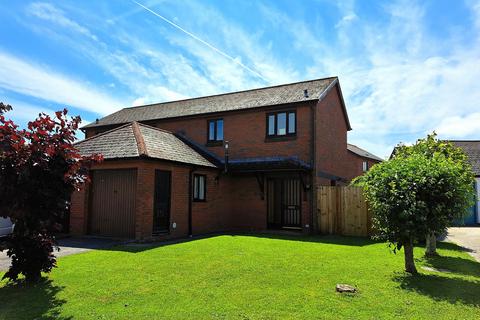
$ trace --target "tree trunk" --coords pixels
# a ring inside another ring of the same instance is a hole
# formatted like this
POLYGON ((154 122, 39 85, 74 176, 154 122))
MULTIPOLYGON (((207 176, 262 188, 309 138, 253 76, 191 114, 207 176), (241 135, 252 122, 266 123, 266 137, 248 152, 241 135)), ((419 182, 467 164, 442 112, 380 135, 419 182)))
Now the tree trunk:
POLYGON ((25 279, 26 283, 30 284, 34 284, 39 282, 41 278, 41 272, 39 271, 33 271, 31 272, 30 272, 25 275, 25 279))
POLYGON ((428 256, 436 256, 438 255, 436 251, 436 237, 434 233, 433 232, 426 236, 426 250, 425 255, 428 256))
POLYGON ((410 240, 405 243, 404 244, 405 265, 405 271, 412 274, 417 274, 417 270, 415 266, 413 251, 413 242, 411 238, 410 240))

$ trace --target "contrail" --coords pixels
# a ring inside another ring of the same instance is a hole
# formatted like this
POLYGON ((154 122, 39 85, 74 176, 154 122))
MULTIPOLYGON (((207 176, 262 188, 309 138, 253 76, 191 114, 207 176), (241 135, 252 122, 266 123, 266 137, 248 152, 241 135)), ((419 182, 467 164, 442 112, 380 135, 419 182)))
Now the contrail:
POLYGON ((240 62, 231 56, 217 48, 193 34, 171 21, 157 13, 147 7, 136 1, 132 0, 134 3, 148 11, 169 24, 198 41, 207 46, 216 52, 230 60, 251 73, 256 76, 260 78, 266 82, 270 82, 264 78, 261 74, 240 62))

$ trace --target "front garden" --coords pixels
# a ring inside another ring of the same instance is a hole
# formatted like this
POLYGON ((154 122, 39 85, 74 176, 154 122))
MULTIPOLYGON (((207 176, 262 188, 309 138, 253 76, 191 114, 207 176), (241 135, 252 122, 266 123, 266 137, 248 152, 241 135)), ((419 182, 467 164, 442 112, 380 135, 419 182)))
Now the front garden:
POLYGON ((134 245, 90 252, 61 258, 46 282, 30 286, 0 282, 0 319, 190 319, 443 319, 477 319, 480 311, 480 265, 458 246, 448 243, 440 243, 438 251, 441 256, 427 259, 423 258, 424 248, 416 247, 415 254, 419 275, 413 275, 403 272, 404 255, 390 253, 386 244, 358 238, 338 237, 299 237, 256 235, 225 235, 155 247, 134 245), (337 283, 351 284, 358 288, 357 294, 341 294, 334 291, 337 283), (445 269, 450 272, 427 271, 423 268, 445 269))

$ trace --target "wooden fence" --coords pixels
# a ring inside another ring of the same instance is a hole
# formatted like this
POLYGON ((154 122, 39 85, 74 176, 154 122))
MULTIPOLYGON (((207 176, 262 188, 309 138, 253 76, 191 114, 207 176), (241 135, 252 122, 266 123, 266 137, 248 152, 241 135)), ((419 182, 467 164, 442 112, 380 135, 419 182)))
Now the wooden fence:
POLYGON ((366 236, 371 235, 371 218, 366 201, 361 188, 357 187, 346 186, 338 187, 322 186, 317 188, 317 215, 318 225, 321 233, 326 234, 332 234, 354 236, 366 236))

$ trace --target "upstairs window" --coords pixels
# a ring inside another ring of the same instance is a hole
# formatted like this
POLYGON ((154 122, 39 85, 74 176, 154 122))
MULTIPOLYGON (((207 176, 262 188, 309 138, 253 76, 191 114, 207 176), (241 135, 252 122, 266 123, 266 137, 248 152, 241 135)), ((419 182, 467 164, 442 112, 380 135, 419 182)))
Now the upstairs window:
POLYGON ((286 111, 284 112, 279 112, 271 113, 267 114, 267 137, 287 136, 291 136, 296 134, 296 111, 286 111))
POLYGON ((215 119, 213 120, 209 120, 208 123, 208 142, 219 142, 223 141, 223 119, 215 119))
POLYGON ((204 175, 196 174, 194 175, 193 188, 193 200, 196 201, 206 201, 206 176, 204 175))
POLYGON ((362 168, 363 172, 369 171, 368 170, 368 163, 367 161, 363 161, 362 166, 362 168))

